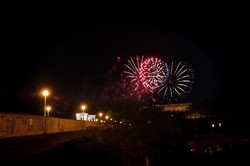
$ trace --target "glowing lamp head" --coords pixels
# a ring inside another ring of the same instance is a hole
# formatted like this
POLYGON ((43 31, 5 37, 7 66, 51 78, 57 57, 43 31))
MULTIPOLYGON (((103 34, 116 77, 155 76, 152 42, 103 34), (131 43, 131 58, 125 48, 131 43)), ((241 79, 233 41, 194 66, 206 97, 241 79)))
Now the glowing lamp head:
POLYGON ((50 111, 51 109, 50 105, 49 107, 48 105, 46 108, 47 111, 50 111))
POLYGON ((47 90, 45 90, 42 92, 43 96, 48 96, 49 95, 49 91, 47 90))
POLYGON ((82 105, 81 108, 83 111, 87 108, 86 107, 85 105, 82 105))

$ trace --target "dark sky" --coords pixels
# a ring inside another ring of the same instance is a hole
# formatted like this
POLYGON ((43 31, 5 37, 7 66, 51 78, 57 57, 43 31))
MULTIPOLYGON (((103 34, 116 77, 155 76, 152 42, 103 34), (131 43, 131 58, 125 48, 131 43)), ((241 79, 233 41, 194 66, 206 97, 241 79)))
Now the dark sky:
POLYGON ((170 58, 185 61, 194 72, 194 76, 195 80, 192 91, 185 101, 190 102, 201 102, 207 100, 230 101, 234 101, 233 91, 234 81, 230 78, 234 71, 233 67, 235 54, 238 48, 238 44, 237 39, 240 28, 234 28, 235 20, 228 17, 220 16, 206 17, 202 19, 198 18, 164 19, 152 20, 106 21, 101 20, 92 21, 55 17, 49 18, 20 17, 16 16, 7 24, 4 32, 6 37, 5 43, 7 50, 1 57, 1 92, 0 96, 3 112, 17 112, 37 114, 43 114, 43 98, 40 94, 41 89, 46 88, 51 89, 51 96, 49 96, 48 101, 54 109, 55 116, 68 116, 73 115, 80 110, 80 104, 84 103, 88 105, 88 111, 91 113, 101 110, 112 110, 121 104, 118 97, 114 96, 118 93, 116 82, 121 77, 119 72, 120 68, 129 56, 142 55, 154 55, 164 59, 170 58), (117 57, 121 57, 121 62, 117 63, 117 57))

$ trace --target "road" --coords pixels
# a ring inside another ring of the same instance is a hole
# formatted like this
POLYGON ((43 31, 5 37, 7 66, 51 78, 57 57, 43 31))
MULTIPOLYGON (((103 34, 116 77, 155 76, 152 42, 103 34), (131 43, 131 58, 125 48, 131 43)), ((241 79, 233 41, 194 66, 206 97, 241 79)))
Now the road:
POLYGON ((11 164, 27 158, 39 153, 47 150, 66 142, 71 140, 77 138, 84 136, 85 132, 86 131, 76 131, 72 132, 59 133, 40 135, 28 136, 9 138, 0 139, 0 159, 1 163, 11 164))

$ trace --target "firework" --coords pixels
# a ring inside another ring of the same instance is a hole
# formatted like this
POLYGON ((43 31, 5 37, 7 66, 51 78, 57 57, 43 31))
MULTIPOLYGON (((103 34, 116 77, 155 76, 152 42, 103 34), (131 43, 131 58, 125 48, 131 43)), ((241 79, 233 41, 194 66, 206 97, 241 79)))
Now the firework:
POLYGON ((168 69, 164 62, 161 59, 153 57, 150 57, 141 62, 139 68, 139 78, 142 83, 142 84, 147 92, 154 93, 155 88, 156 89, 165 82, 166 79, 168 74, 168 69))
POLYGON ((170 66, 169 64, 169 73, 168 77, 164 81, 159 87, 158 90, 158 94, 163 94, 164 98, 165 98, 170 101, 176 101, 185 97, 187 93, 189 93, 191 89, 193 81, 193 75, 191 70, 182 62, 177 62, 179 63, 174 62, 171 62, 170 66))
POLYGON ((144 56, 140 57, 136 56, 135 58, 130 57, 127 62, 124 66, 123 75, 123 84, 125 89, 129 91, 128 92, 127 94, 136 96, 138 98, 136 99, 141 99, 143 95, 143 99, 147 98, 152 98, 157 88, 164 83, 167 78, 169 71, 168 73, 168 68, 166 64, 160 59, 155 57, 151 57, 144 59, 144 56))
POLYGON ((164 100, 173 101, 177 101, 184 98, 191 90, 193 82, 193 75, 192 71, 188 68, 186 64, 182 62, 175 62, 173 61, 169 64, 156 57, 150 57, 146 58, 137 56, 135 57, 130 57, 127 62, 124 66, 123 74, 123 88, 125 91, 124 96, 134 96, 140 100, 146 100, 151 99, 155 101, 155 97, 157 98, 163 96, 164 100))
POLYGON ((140 65, 143 60, 143 56, 141 57, 137 56, 135 57, 130 57, 127 62, 127 64, 124 64, 123 77, 124 77, 123 84, 124 88, 128 90, 128 92, 127 94, 131 95, 135 95, 139 98, 140 98, 142 93, 144 93, 144 89, 142 85, 142 83, 139 76, 140 71, 140 65))

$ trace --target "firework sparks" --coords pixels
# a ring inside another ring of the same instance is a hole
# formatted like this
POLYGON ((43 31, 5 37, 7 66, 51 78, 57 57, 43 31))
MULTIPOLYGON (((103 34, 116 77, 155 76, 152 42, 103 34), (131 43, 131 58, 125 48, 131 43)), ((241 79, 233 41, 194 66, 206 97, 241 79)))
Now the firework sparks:
POLYGON ((153 93, 153 91, 159 87, 164 81, 167 78, 168 70, 167 66, 165 66, 163 61, 162 60, 157 58, 151 57, 152 58, 148 58, 141 62, 139 70, 139 78, 145 88, 146 91, 153 93))
POLYGON ((169 101, 177 101, 184 98, 191 90, 193 82, 193 74, 191 70, 187 66, 187 65, 182 62, 174 62, 174 61, 169 64, 156 57, 151 57, 147 58, 135 56, 134 58, 130 57, 127 62, 124 66, 123 75, 123 80, 124 90, 127 89, 126 95, 135 96, 138 100, 146 98, 147 99, 151 98, 151 99, 155 100, 153 96, 157 95, 162 96, 169 101))
POLYGON ((124 64, 124 69, 123 71, 125 80, 123 86, 128 89, 130 95, 135 95, 139 98, 140 98, 142 93, 144 93, 144 89, 142 85, 142 83, 140 79, 140 65, 143 60, 143 56, 141 57, 136 56, 136 57, 128 59, 127 64, 124 64))
POLYGON ((163 84, 159 86, 158 93, 163 93, 163 96, 169 100, 170 101, 176 101, 179 99, 183 99, 187 93, 189 93, 191 89, 193 81, 193 75, 191 70, 182 62, 180 62, 176 64, 175 62, 171 62, 169 73, 168 77, 163 84))

